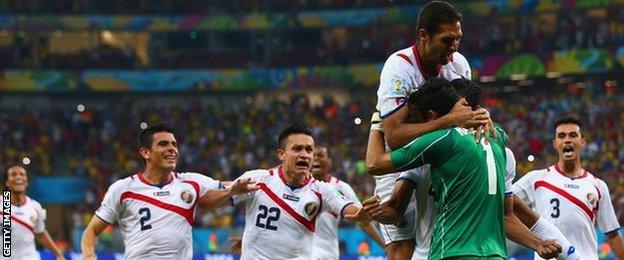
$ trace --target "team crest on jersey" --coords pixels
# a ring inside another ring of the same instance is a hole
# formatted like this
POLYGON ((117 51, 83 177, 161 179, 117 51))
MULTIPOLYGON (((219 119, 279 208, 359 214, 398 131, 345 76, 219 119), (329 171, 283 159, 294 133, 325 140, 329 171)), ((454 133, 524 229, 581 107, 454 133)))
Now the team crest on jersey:
POLYGON ((587 199, 590 205, 595 208, 597 205, 598 200, 597 196, 593 193, 588 193, 587 195, 587 199))
POLYGON ((314 217, 317 213, 319 209, 319 204, 313 201, 305 204, 304 209, 305 212, 308 217, 310 218, 314 217))
POLYGON ((180 196, 183 201, 187 203, 191 203, 193 201, 193 197, 192 193, 188 190, 184 190, 181 194, 180 196))

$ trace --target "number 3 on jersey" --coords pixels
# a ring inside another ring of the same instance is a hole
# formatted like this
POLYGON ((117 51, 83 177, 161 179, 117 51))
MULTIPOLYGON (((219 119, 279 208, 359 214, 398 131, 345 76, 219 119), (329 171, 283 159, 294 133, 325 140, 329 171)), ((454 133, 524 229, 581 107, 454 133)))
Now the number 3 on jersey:
POLYGON ((276 231, 278 226, 272 225, 273 220, 274 221, 275 221, 279 220, 280 214, 281 212, 279 208, 273 207, 269 208, 264 205, 260 205, 259 208, 260 213, 257 216, 255 224, 258 227, 276 231), (266 222, 263 223, 263 222, 266 218, 266 222))
POLYGON ((495 159, 491 145, 489 143, 485 144, 484 139, 481 139, 481 144, 483 148, 486 153, 487 173, 488 175, 488 194, 491 195, 496 195, 497 193, 497 179, 495 159))

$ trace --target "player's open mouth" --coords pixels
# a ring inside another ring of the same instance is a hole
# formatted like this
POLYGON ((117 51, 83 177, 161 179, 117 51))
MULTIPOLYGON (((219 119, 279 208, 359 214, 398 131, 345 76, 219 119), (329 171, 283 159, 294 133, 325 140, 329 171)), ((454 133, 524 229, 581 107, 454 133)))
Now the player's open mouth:
POLYGON ((310 165, 310 163, 308 161, 297 161, 295 165, 297 167, 295 168, 299 168, 308 169, 310 165))
POLYGON ((175 160, 176 158, 177 157, 173 155, 170 155, 163 157, 168 160, 175 160))
POLYGON ((573 155, 574 151, 574 148, 571 146, 565 146, 563 149, 563 154, 567 156, 573 155))

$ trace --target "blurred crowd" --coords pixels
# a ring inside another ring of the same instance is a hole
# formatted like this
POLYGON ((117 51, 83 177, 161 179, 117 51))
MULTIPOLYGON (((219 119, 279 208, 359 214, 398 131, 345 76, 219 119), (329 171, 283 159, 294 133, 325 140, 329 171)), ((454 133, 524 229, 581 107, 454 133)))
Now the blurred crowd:
MULTIPOLYGON (((140 99, 99 98, 81 103, 83 107, 77 107, 77 101, 57 101, 45 103, 36 99, 24 99, 20 105, 3 106, 0 115, 0 162, 18 162, 28 156, 32 162, 28 167, 31 174, 42 176, 71 175, 89 177, 85 204, 76 207, 74 218, 76 228, 81 228, 92 215, 110 184, 119 178, 135 173, 143 167, 137 152, 136 138, 141 123, 153 124, 160 121, 171 122, 177 130, 181 153, 178 170, 200 172, 221 180, 232 180, 248 169, 275 167, 278 163, 275 155, 276 137, 281 129, 291 122, 302 122, 311 128, 317 143, 327 144, 334 161, 333 171, 335 175, 351 184, 362 199, 372 194, 374 183, 366 173, 364 158, 368 133, 368 118, 374 106, 375 96, 373 92, 366 94, 355 94, 343 101, 328 96, 313 104, 305 94, 294 95, 287 99, 274 97, 260 100, 248 96, 200 97, 152 96, 140 99), (360 118, 363 123, 355 124, 356 118, 360 118)), ((547 166, 556 162, 556 155, 551 146, 553 136, 552 121, 561 114, 572 111, 581 116, 585 124, 583 131, 588 140, 583 156, 583 167, 609 184, 620 221, 624 221, 624 116, 624 90, 613 86, 606 88, 599 82, 588 81, 580 88, 557 90, 537 88, 530 90, 539 94, 516 93, 501 95, 489 95, 485 102, 492 112, 494 118, 504 124, 510 136, 509 146, 514 150, 518 163, 518 177, 533 169, 547 166), (528 159, 529 155, 534 157, 533 162, 528 159)), ((244 225, 244 217, 237 208, 226 208, 216 212, 199 211, 196 222, 198 226, 221 227, 244 225)))
MULTIPOLYGON (((142 49, 149 50, 145 60, 138 61, 136 46, 114 47, 101 42, 82 52, 58 54, 48 45, 49 37, 56 37, 52 33, 23 31, 10 33, 15 38, 10 45, 0 46, 0 68, 46 68, 69 69, 104 68, 124 69, 141 68, 242 68, 303 66, 314 65, 340 65, 358 63, 381 63, 395 50, 410 46, 415 40, 415 21, 389 24, 380 21, 361 27, 328 27, 316 28, 300 27, 252 32, 244 30, 218 31, 184 31, 151 33, 151 38, 142 49)), ((510 16, 493 15, 485 17, 466 16, 463 21, 464 36, 459 49, 467 57, 487 57, 491 55, 512 55, 530 52, 541 57, 548 57, 553 51, 568 50, 576 48, 603 48, 613 53, 624 43, 624 6, 618 5, 606 8, 574 10, 566 9, 556 12, 534 13, 510 16)))
POLYGON ((269 1, 263 0, 215 0, 211 1, 193 0, 178 1, 174 0, 161 0, 157 1, 141 0, 134 0, 130 1, 124 0, 62 0, 53 2, 42 0, 8 0, 0 2, 0 10, 5 10, 17 13, 38 14, 80 14, 84 13, 103 14, 143 14, 147 13, 162 14, 180 13, 189 14, 204 14, 214 12, 236 13, 241 12, 247 13, 252 12, 294 12, 304 9, 331 9, 364 8, 392 6, 412 3, 408 1, 375 1, 353 0, 298 0, 294 1, 284 0, 273 0, 269 1))

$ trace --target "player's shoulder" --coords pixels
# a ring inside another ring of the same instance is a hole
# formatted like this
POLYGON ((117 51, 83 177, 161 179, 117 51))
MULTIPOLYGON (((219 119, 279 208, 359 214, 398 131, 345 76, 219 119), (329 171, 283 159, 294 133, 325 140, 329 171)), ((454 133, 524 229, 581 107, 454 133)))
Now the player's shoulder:
POLYGON ((608 191, 608 186, 605 181, 604 181, 598 177, 587 171, 584 173, 588 175, 586 177, 589 181, 593 182, 594 186, 604 191, 608 191))
POLYGON ((176 172, 172 174, 175 176, 173 177, 178 178, 184 180, 192 180, 204 178, 209 178, 211 177, 204 174, 196 172, 176 172))
POLYGON ((452 58, 453 56, 452 64, 456 66, 454 67, 465 68, 470 69, 469 64, 467 60, 464 55, 459 52, 454 52, 452 58))
POLYGON ((278 176, 280 168, 278 167, 274 167, 276 168, 264 169, 256 169, 245 171, 241 176, 241 177, 248 178, 252 178, 252 180, 258 180, 267 178, 273 176, 278 176))
POLYGON ((554 169, 551 169, 554 167, 546 167, 548 168, 538 169, 532 170, 521 177, 523 178, 527 178, 535 180, 542 179, 548 176, 549 175, 553 174, 554 169))
POLYGON ((139 180, 138 174, 134 174, 117 180, 110 185, 108 190, 110 191, 127 190, 128 190, 131 184, 139 180))
POLYGON ((405 67, 409 67, 413 68, 414 66, 414 62, 415 58, 413 52, 411 51, 411 47, 406 47, 408 48, 401 49, 396 51, 389 56, 386 60, 384 64, 384 69, 401 68, 405 67))
POLYGON ((38 210, 42 210, 43 208, 41 204, 37 201, 28 196, 27 195, 27 199, 29 203, 30 205, 31 203, 32 207, 33 207, 38 210))

